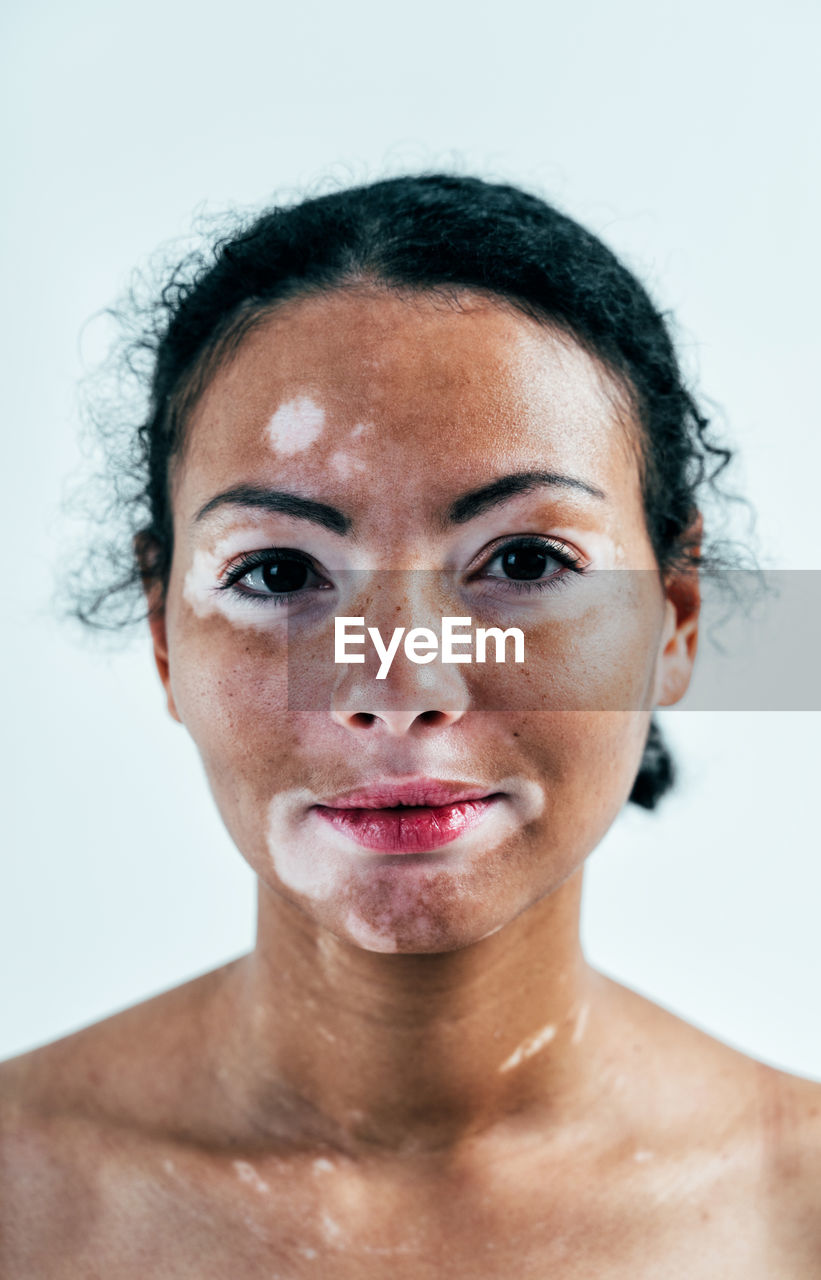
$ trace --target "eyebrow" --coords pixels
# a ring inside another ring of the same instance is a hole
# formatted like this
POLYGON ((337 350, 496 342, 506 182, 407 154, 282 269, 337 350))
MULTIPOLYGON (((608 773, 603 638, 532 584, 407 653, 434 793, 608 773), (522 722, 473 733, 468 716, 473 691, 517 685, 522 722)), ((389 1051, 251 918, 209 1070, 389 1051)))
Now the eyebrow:
MULTIPOLYGON (((219 508, 228 505, 282 514, 313 523, 343 536, 351 532, 353 525, 352 519, 333 506, 285 491, 249 485, 238 485, 215 495, 196 512, 191 523, 197 523, 219 508)), ((501 504, 513 497, 546 486, 573 488, 599 500, 607 500, 607 496, 601 489, 577 478, 545 471, 526 471, 506 475, 461 496, 448 507, 443 526, 466 523, 493 507, 501 504)))
POLYGON ((504 476, 466 494, 455 501, 448 510, 446 522, 459 524, 467 522, 487 510, 508 500, 512 497, 545 486, 566 487, 581 491, 599 500, 607 501, 607 496, 603 490, 577 478, 546 471, 525 471, 504 476))
POLYGON ((352 527, 352 520, 337 509, 327 504, 283 491, 248 485, 239 485, 216 495, 203 505, 194 516, 192 523, 197 523, 221 506, 230 505, 283 514, 314 523, 342 536, 349 533, 352 527))

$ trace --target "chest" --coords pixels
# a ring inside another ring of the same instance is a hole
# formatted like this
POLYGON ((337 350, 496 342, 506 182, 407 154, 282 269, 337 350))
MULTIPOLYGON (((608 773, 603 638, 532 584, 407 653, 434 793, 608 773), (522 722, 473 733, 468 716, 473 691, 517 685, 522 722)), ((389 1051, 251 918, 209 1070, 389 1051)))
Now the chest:
POLYGON ((743 1275, 746 1280, 799 1280, 805 1273, 778 1247, 752 1187, 698 1188, 648 1178, 625 1194, 594 1184, 565 1193, 532 1185, 462 1189, 435 1185, 410 1197, 401 1187, 344 1179, 276 1175, 240 1161, 233 1162, 233 1179, 202 1183, 170 1161, 156 1175, 120 1173, 59 1215, 73 1226, 58 1248, 38 1249, 19 1271, 52 1280, 89 1273, 122 1280, 146 1276, 196 1280, 292 1280, 320 1276, 325 1280, 429 1280, 509 1280, 512 1276, 535 1280, 638 1280, 681 1275, 690 1280, 715 1280, 716 1275, 743 1275))

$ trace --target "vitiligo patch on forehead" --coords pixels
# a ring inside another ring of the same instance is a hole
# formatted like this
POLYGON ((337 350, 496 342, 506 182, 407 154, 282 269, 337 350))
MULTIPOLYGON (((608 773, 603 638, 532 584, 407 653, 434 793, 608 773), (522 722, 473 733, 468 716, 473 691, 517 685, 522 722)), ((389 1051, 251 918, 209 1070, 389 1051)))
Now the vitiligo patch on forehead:
POLYGON ((349 478, 352 474, 364 472, 367 468, 367 463, 361 458, 354 457, 343 450, 336 450, 328 460, 328 465, 343 479, 349 478))
POLYGON ((267 428, 268 439, 273 448, 279 452, 288 455, 294 455, 308 448, 322 433, 325 423, 325 410, 308 396, 299 396, 279 406, 272 416, 267 428))

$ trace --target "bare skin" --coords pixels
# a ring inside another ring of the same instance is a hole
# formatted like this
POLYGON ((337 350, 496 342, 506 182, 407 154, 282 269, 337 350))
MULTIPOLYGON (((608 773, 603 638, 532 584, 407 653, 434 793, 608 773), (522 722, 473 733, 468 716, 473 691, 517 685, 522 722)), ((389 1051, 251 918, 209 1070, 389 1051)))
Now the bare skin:
POLYGON ((227 830, 259 878, 258 936, 249 956, 2 1066, 2 1277, 493 1277, 814 1278, 821 1269, 821 1087, 753 1062, 591 969, 578 944, 583 864, 627 802, 653 708, 684 696, 695 656, 699 599, 692 575, 661 582, 647 533, 639 488, 637 428, 623 399, 596 363, 569 340, 474 294, 460 306, 366 289, 284 303, 215 371, 190 417, 188 445, 173 478, 175 549, 167 600, 151 631, 170 712, 195 739, 227 830), (328 830, 312 807, 359 784, 414 775, 472 781, 504 794, 494 818, 433 856, 377 858, 328 830), (335 613, 365 614, 369 626, 420 625, 443 613, 496 617, 525 629, 531 657, 525 678, 498 666, 395 663, 379 684, 372 665, 321 663, 319 641, 335 613), (517 535, 539 535, 570 548, 591 569, 630 569, 631 608, 618 615, 606 597, 583 597, 580 578, 532 603, 512 599, 494 556, 517 535), (337 591, 287 609, 219 586, 238 555, 271 547, 299 548, 337 591), (351 519, 345 534, 275 511, 223 505, 196 521, 203 504, 236 485, 274 487, 336 507, 351 519), (453 501, 503 475, 537 469, 579 478, 606 498, 564 484, 534 487, 449 526, 441 518, 453 501), (446 600, 438 571, 448 570, 457 584, 446 600))

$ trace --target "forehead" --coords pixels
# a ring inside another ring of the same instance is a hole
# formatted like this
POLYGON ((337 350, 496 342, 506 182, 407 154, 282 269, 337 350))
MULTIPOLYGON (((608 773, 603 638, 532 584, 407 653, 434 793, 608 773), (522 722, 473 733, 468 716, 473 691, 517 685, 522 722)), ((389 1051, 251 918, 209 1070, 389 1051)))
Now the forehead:
POLYGON ((324 496, 375 476, 412 486, 414 476, 425 474, 425 493, 429 496, 526 465, 575 474, 611 489, 636 482, 636 430, 621 390, 601 365, 566 334, 531 319, 503 304, 466 291, 455 302, 433 294, 366 289, 341 291, 287 301, 256 322, 231 355, 218 364, 190 415, 177 486, 192 504, 207 499, 215 486, 273 479, 313 487, 321 476, 324 496))

